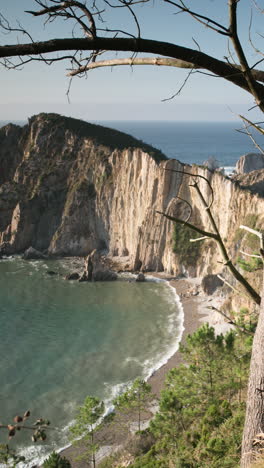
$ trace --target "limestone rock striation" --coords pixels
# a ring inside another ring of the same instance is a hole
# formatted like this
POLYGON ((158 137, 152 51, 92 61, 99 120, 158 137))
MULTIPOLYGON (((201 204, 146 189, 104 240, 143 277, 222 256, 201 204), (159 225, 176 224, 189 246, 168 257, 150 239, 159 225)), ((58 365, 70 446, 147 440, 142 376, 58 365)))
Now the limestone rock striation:
MULTIPOLYGON (((192 206, 190 221, 205 229, 211 230, 206 211, 202 207, 196 191, 190 186, 191 178, 182 174, 183 169, 193 174, 208 177, 214 190, 214 202, 211 208, 232 256, 243 242, 243 235, 237 235, 239 225, 245 223, 247 216, 255 216, 254 221, 259 229, 263 224, 264 203, 261 196, 254 194, 217 172, 212 173, 207 168, 185 166, 176 160, 169 160, 159 151, 124 133, 54 114, 41 114, 31 118, 25 128, 9 125, 0 130, 0 159, 2 171, 0 175, 0 247, 2 253, 10 254, 23 252, 30 247, 46 253, 50 256, 87 256, 95 249, 102 251, 115 262, 126 266, 126 269, 148 271, 162 270, 174 274, 186 273, 190 275, 218 273, 222 268, 217 247, 211 239, 199 243, 199 255, 190 262, 190 256, 180 255, 176 252, 184 252, 186 239, 179 237, 175 248, 174 224, 155 212, 167 212, 183 219, 188 219, 191 207, 181 199, 187 200, 192 206)), ((201 189, 208 200, 211 196, 208 184, 202 179, 201 189)))

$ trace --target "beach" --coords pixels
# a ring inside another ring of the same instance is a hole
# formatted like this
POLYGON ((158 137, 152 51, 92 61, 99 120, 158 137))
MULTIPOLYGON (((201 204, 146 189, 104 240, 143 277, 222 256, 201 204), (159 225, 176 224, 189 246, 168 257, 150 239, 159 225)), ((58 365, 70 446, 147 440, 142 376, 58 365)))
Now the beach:
MULTIPOLYGON (((194 332, 204 323, 208 323, 215 328, 217 334, 226 332, 231 326, 225 322, 223 318, 220 314, 209 309, 209 306, 219 307, 223 299, 219 297, 216 293, 210 297, 204 294, 200 286, 200 278, 190 279, 182 279, 176 280, 162 274, 155 274, 156 277, 169 281, 170 285, 175 288, 177 293, 180 298, 184 312, 184 329, 180 343, 184 343, 188 335, 194 332)), ((168 360, 168 361, 153 373, 148 380, 151 386, 153 393, 158 397, 164 385, 166 375, 169 370, 176 367, 183 362, 181 355, 177 350, 168 360)), ((99 440, 103 441, 104 447, 100 450, 98 461, 102 459, 106 455, 110 454, 114 447, 120 447, 125 441, 125 436, 118 431, 115 431, 113 425, 109 430, 103 431, 99 436, 99 440)), ((63 450, 61 454, 69 459, 73 468, 84 468, 89 466, 85 461, 77 462, 76 458, 81 449, 72 446, 63 450)))

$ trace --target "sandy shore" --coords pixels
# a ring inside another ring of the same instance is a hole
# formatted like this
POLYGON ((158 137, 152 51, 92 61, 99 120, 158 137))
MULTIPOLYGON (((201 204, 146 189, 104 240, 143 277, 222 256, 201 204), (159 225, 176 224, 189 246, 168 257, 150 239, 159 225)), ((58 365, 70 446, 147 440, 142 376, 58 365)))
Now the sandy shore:
MULTIPOLYGON (((214 327, 217 333, 225 333, 231 326, 224 321, 222 316, 216 312, 211 311, 208 306, 220 307, 222 300, 216 295, 208 296, 203 293, 200 287, 200 282, 197 278, 192 280, 186 279, 175 280, 161 274, 156 274, 155 276, 168 280, 171 286, 175 288, 181 300, 184 311, 184 330, 181 342, 184 343, 188 334, 192 334, 196 330, 204 323, 207 322, 214 327)), ((158 396, 164 384, 165 377, 168 371, 183 362, 180 353, 176 352, 172 357, 149 378, 148 382, 151 384, 153 393, 158 396)), ((104 432, 102 435, 104 442, 104 451, 100 453, 100 458, 110 452, 113 446, 120 446, 124 441, 121 435, 117 435, 112 427, 108 434, 104 432)), ((73 468, 86 468, 90 465, 84 462, 76 462, 75 459, 78 454, 76 447, 70 447, 62 451, 62 455, 67 457, 71 462, 73 468)))

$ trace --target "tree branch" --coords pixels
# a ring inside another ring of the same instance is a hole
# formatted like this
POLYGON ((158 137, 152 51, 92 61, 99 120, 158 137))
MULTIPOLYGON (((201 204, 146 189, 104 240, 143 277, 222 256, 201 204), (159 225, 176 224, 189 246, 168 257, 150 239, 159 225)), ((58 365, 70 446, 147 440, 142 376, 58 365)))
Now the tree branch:
MULTIPOLYGON (((49 54, 60 51, 79 50, 129 51, 134 53, 138 52, 158 54, 190 63, 196 68, 197 67, 205 69, 231 82, 252 94, 251 90, 245 77, 243 72, 239 72, 237 68, 197 50, 191 49, 166 42, 150 40, 141 38, 136 39, 124 38, 111 38, 99 37, 93 38, 89 37, 84 39, 80 38, 73 38, 55 39, 47 41, 24 44, 8 45, 0 46, 0 58, 9 57, 16 57, 30 55, 49 54)), ((255 81, 255 86, 261 99, 264 99, 264 86, 255 81)))
POLYGON ((252 234, 256 235, 260 240, 260 248, 263 249, 264 247, 264 235, 263 233, 249 227, 248 226, 240 225, 240 229, 243 229, 251 233, 252 234))
POLYGON ((181 224, 197 232, 203 236, 212 238, 216 240, 217 237, 216 236, 214 233, 208 232, 190 223, 175 217, 171 216, 166 213, 156 210, 156 213, 160 214, 171 221, 181 224))
POLYGON ((213 306, 208 306, 206 307, 217 312, 223 316, 223 317, 227 319, 229 323, 237 328, 242 332, 249 335, 254 336, 254 333, 250 331, 239 325, 226 314, 224 312, 213 306))
POLYGON ((191 10, 182 3, 182 5, 179 4, 171 0, 164 0, 165 2, 173 5, 180 9, 183 12, 185 12, 189 14, 196 20, 201 23, 205 26, 223 35, 229 36, 229 32, 228 28, 213 20, 209 17, 199 14, 191 10))
POLYGON ((173 67, 182 68, 186 69, 193 68, 192 64, 182 60, 158 57, 154 58, 150 57, 143 57, 139 58, 138 57, 134 58, 130 58, 114 59, 99 61, 82 66, 78 69, 72 71, 66 76, 74 76, 80 74, 89 70, 103 67, 126 66, 133 66, 137 65, 138 66, 142 65, 161 66, 166 66, 173 67))
POLYGON ((264 112, 264 102, 263 95, 259 94, 257 87, 252 75, 251 70, 249 66, 243 49, 240 42, 237 32, 237 0, 229 0, 229 16, 230 22, 229 26, 230 36, 231 39, 240 64, 251 93, 254 97, 259 108, 264 112))
POLYGON ((263 258, 259 255, 254 254, 250 254, 241 250, 240 249, 240 253, 241 253, 246 256, 256 258, 262 259, 263 258))

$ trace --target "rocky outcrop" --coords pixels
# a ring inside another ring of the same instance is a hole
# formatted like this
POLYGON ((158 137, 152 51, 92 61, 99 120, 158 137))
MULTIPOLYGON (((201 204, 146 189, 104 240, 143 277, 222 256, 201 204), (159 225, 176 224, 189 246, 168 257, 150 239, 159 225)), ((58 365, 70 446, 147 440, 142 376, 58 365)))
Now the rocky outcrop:
POLYGON ((240 187, 244 189, 248 190, 252 193, 253 193, 257 194, 264 198, 264 169, 260 170, 256 170, 246 174, 234 176, 233 180, 237 181, 238 182, 240 187))
MULTIPOLYGON (((118 264, 126 265, 126 269, 146 271, 164 270, 168 273, 194 275, 217 273, 222 269, 219 253, 213 241, 207 240, 199 243, 199 253, 194 260, 174 252, 185 251, 184 239, 177 239, 177 249, 173 249, 175 241, 174 224, 156 212, 166 212, 186 220, 190 214, 190 206, 181 199, 187 200, 192 207, 190 222, 194 222, 205 229, 211 229, 206 210, 202 208, 197 192, 190 185, 190 179, 181 173, 185 169, 196 177, 200 175, 209 178, 214 191, 214 202, 211 209, 230 253, 234 256, 244 241, 246 234, 239 232, 239 224, 246 224, 248 217, 254 217, 254 225, 261 229, 263 225, 264 202, 262 198, 240 188, 238 182, 230 180, 217 172, 212 173, 205 168, 185 166, 176 160, 169 160, 158 151, 123 133, 52 114, 41 114, 32 118, 22 130, 10 129, 8 135, 11 142, 17 138, 17 159, 6 180, 0 186, 0 245, 4 246, 4 253, 22 252, 31 246, 52 256, 86 256, 94 250, 103 251, 118 264)), ((211 200, 211 193, 208 184, 202 180, 201 188, 206 198, 211 200)), ((5 158, 1 151, 7 144, 0 145, 0 160, 5 158)))
POLYGON ((210 274, 203 277, 201 285, 203 290, 207 295, 211 295, 215 292, 217 288, 222 287, 224 283, 223 282, 217 275, 210 274))
POLYGON ((48 257, 41 252, 37 250, 32 247, 29 247, 24 253, 23 255, 23 259, 28 260, 35 259, 39 260, 41 259, 45 259, 48 257))
POLYGON ((260 153, 248 153, 242 156, 241 156, 237 163, 235 167, 235 172, 238 174, 246 174, 256 170, 263 169, 264 169, 264 155, 260 153))
POLYGON ((85 268, 83 273, 80 279, 81 282, 86 281, 113 281, 117 280, 117 276, 116 272, 111 270, 108 266, 105 258, 96 249, 90 253, 87 257, 85 263, 85 268))

